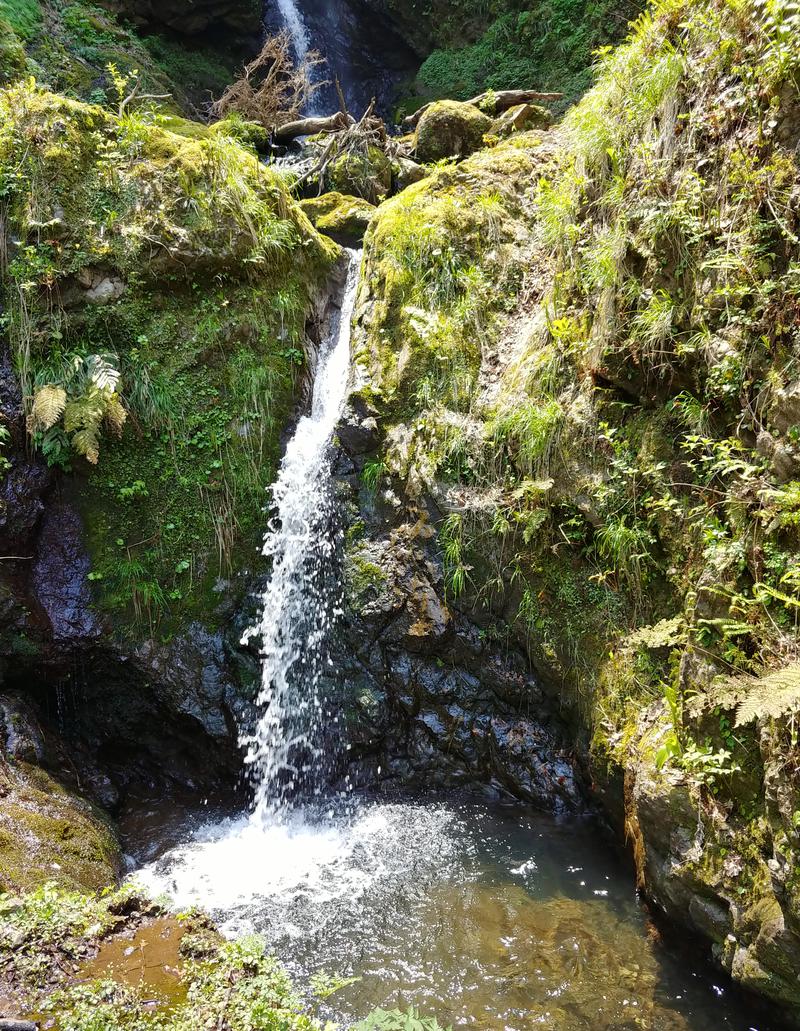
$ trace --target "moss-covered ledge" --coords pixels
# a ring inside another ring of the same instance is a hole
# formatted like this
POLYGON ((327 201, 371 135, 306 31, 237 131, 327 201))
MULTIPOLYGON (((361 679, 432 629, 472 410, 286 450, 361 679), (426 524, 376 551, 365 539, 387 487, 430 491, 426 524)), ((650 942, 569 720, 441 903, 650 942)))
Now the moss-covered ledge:
POLYGON ((116 631, 150 636, 158 625, 162 636, 195 619, 208 619, 219 599, 220 582, 256 554, 264 492, 275 472, 280 434, 292 408, 307 346, 306 319, 340 251, 335 243, 319 235, 289 195, 282 180, 236 140, 234 131, 178 135, 160 126, 158 116, 132 113, 119 118, 101 109, 47 93, 30 82, 0 92, 0 198, 9 260, 3 279, 7 326, 37 450, 74 480, 91 556, 91 578, 98 606, 112 615, 116 631))

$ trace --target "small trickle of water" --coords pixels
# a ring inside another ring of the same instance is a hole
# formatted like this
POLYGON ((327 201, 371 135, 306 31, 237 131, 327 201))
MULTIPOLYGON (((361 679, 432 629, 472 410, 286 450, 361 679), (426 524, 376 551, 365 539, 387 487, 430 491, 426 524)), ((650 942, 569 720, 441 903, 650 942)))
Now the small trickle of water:
POLYGON ((349 365, 350 329, 361 256, 352 251, 338 324, 320 352, 310 414, 301 418, 288 445, 272 493, 273 512, 262 552, 272 560, 271 574, 263 595, 260 623, 245 635, 245 639, 258 635, 261 643, 262 683, 257 702, 262 714, 253 733, 242 738, 255 790, 253 819, 259 826, 274 819, 296 791, 314 786, 315 774, 323 759, 318 740, 323 713, 319 691, 325 643, 336 611, 341 588, 332 582, 332 559, 335 546, 330 478, 331 440, 345 397, 349 365))

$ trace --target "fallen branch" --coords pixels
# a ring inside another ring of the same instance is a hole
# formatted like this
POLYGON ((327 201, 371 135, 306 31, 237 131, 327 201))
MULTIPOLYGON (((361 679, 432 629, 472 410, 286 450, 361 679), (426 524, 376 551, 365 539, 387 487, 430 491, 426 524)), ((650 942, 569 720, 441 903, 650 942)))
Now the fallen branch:
MULTIPOLYGON (((554 92, 550 93, 528 90, 508 90, 504 91, 487 91, 465 102, 480 108, 490 114, 497 115, 510 108, 526 103, 549 102, 561 99, 564 94, 554 92)), ((423 114, 437 101, 433 101, 424 105, 412 114, 403 119, 401 126, 406 131, 411 131, 415 129, 423 114)))
POLYGON ((299 137, 313 135, 323 132, 333 132, 345 129, 353 123, 352 117, 339 110, 334 115, 319 117, 307 117, 292 121, 277 127, 274 132, 273 137, 276 143, 287 143, 299 137))
POLYGON ((368 153, 369 146, 379 139, 382 131, 385 139, 385 128, 374 116, 375 99, 373 99, 358 123, 348 116, 349 120, 345 129, 331 134, 317 162, 302 175, 295 184, 295 190, 299 190, 309 179, 319 175, 319 194, 323 191, 325 171, 334 160, 346 154, 351 155, 368 153))

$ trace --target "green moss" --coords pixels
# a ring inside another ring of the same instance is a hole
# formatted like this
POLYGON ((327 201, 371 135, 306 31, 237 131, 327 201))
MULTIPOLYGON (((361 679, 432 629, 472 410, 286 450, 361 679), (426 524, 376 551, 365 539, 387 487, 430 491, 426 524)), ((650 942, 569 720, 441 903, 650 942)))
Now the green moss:
POLYGON ((234 76, 236 60, 202 48, 189 49, 176 42, 153 36, 142 39, 133 31, 119 23, 107 9, 79 0, 0 0, 0 51, 5 59, 0 62, 1 81, 11 81, 33 73, 39 82, 69 96, 103 104, 115 110, 121 99, 107 67, 112 63, 123 76, 134 76, 140 80, 139 92, 155 95, 160 99, 145 103, 175 112, 189 110, 206 102, 210 94, 219 94, 234 76))
POLYGON ((49 879, 71 889, 99 890, 114 882, 121 866, 119 846, 107 822, 90 804, 71 795, 42 770, 22 762, 6 768, 3 778, 4 802, 0 819, 0 890, 7 891, 31 888, 49 879))
POLYGON ((491 120, 475 106, 446 100, 434 103, 426 109, 419 122, 414 137, 414 144, 417 160, 427 164, 451 157, 465 157, 482 147, 484 136, 491 128, 491 120))
POLYGON ((27 58, 22 42, 10 23, 4 18, 0 16, 0 86, 13 81, 23 76, 27 70, 27 58))
POLYGON ((515 177, 528 176, 533 186, 538 165, 547 161, 536 134, 527 134, 508 144, 475 155, 457 167, 440 169, 382 205, 373 219, 365 241, 365 278, 377 300, 356 335, 355 360, 371 370, 370 383, 382 395, 384 415, 392 420, 426 408, 435 399, 458 410, 468 407, 480 358, 479 339, 488 332, 497 314, 513 301, 522 269, 516 247, 517 227, 526 218, 524 197, 511 185, 515 177))
MULTIPOLYGON (((339 252, 335 244, 317 235, 277 177, 234 139, 215 132, 178 135, 139 115, 117 119, 105 112, 24 86, 8 92, 0 101, 5 117, 0 134, 0 174, 5 175, 7 223, 21 244, 12 254, 5 286, 12 307, 11 330, 18 370, 29 394, 42 384, 66 382, 69 391, 79 390, 65 375, 77 356, 104 354, 119 373, 118 395, 129 416, 119 441, 105 424, 96 429, 100 467, 88 477, 78 497, 88 534, 98 603, 117 612, 116 626, 164 624, 164 632, 192 617, 212 618, 216 582, 257 551, 264 491, 275 471, 279 434, 293 402, 296 372, 303 358, 305 316, 311 295, 339 252), (55 241, 39 244, 36 224, 50 222, 59 209, 62 228, 55 241), (85 287, 99 281, 111 285, 108 303, 92 303, 85 287)), ((60 421, 39 433, 38 443, 50 461, 78 468, 74 434, 60 421)))
POLYGON ((361 198, 343 195, 336 192, 330 192, 317 197, 301 201, 299 205, 318 231, 327 235, 339 243, 353 245, 361 242, 374 212, 376 208, 361 198))
POLYGON ((374 146, 370 146, 365 153, 345 153, 335 160, 325 174, 326 190, 364 199, 371 204, 378 204, 390 193, 392 182, 392 169, 390 160, 382 150, 374 146))
POLYGON ((348 601, 351 606, 357 610, 367 601, 372 599, 380 594, 387 581, 387 575, 383 569, 364 555, 357 552, 349 552, 346 559, 345 573, 348 601))

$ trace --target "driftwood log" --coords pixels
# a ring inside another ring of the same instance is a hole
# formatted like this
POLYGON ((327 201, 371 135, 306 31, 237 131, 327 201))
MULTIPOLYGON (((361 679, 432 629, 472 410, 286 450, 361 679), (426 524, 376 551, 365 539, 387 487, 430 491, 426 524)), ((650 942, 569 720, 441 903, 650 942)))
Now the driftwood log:
MULTIPOLYGON (((487 91, 465 102, 487 111, 488 114, 498 115, 504 111, 521 104, 554 101, 563 98, 563 93, 549 93, 530 90, 507 90, 503 91, 487 91)), ((407 131, 411 131, 415 129, 422 116, 435 101, 424 105, 412 114, 403 119, 402 128, 407 131)))
POLYGON ((278 127, 274 130, 273 137, 274 141, 279 144, 288 143, 297 138, 324 132, 335 132, 348 128, 354 121, 350 116, 341 110, 332 115, 321 117, 308 117, 292 121, 278 127))

